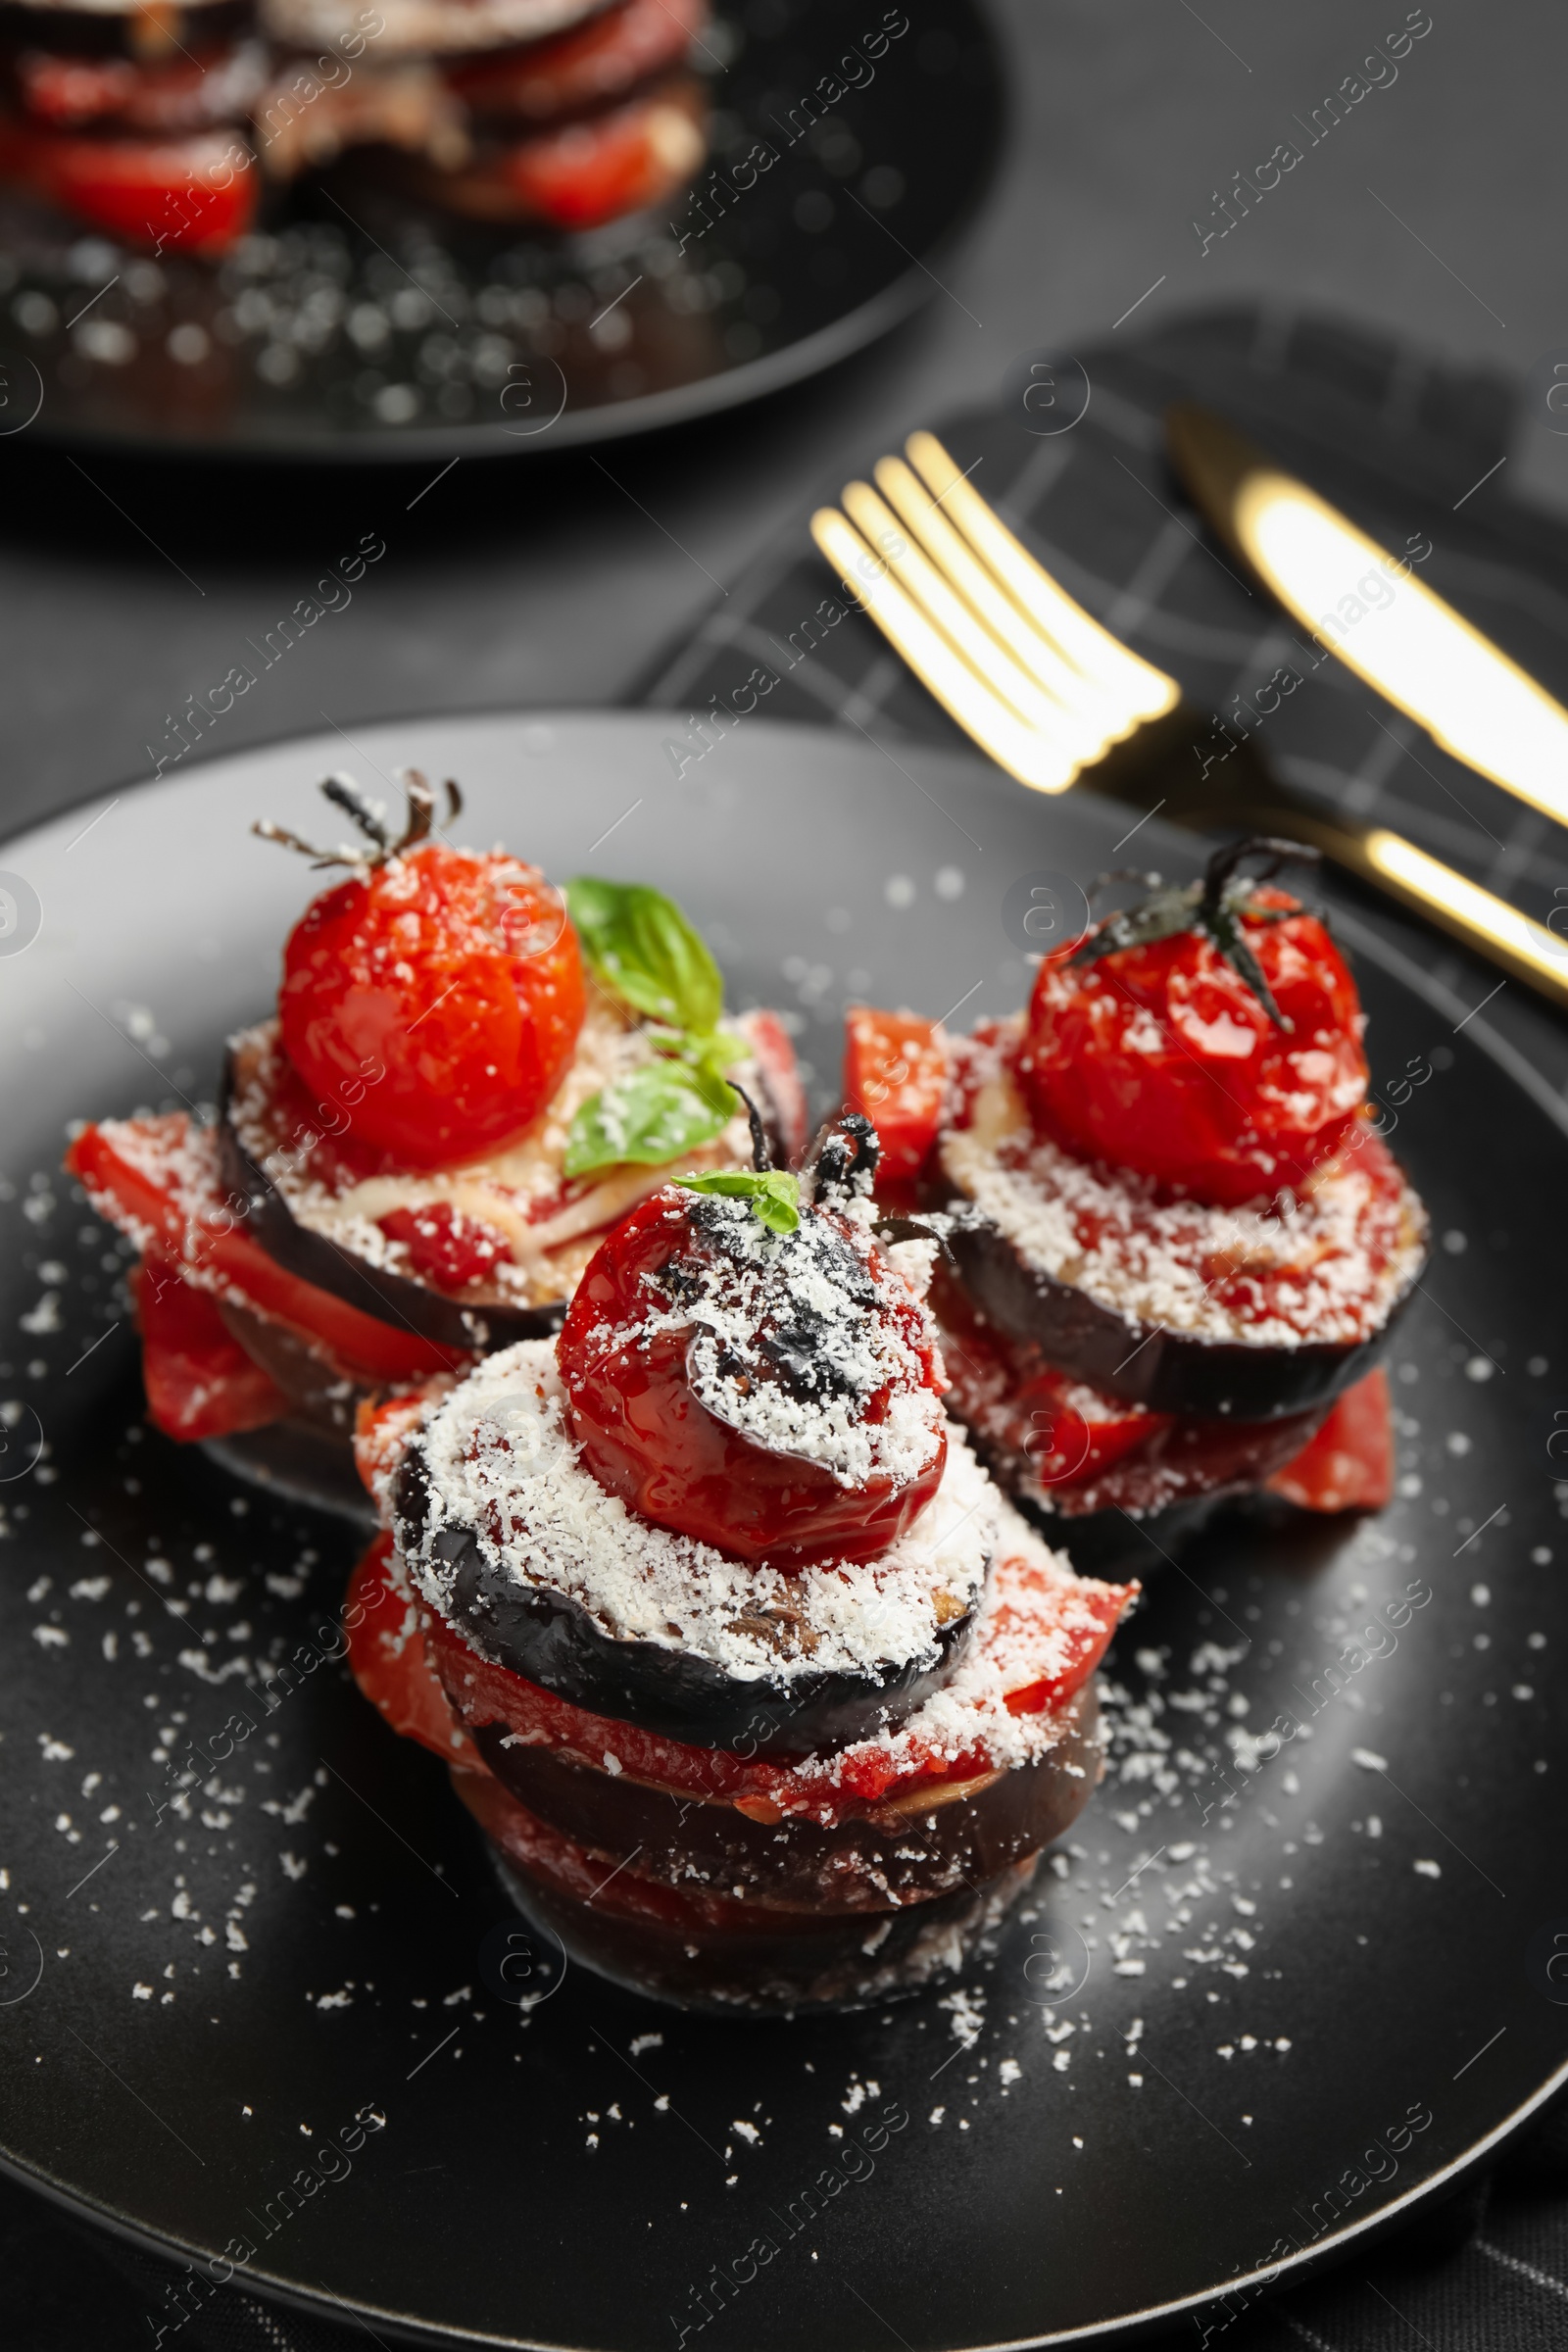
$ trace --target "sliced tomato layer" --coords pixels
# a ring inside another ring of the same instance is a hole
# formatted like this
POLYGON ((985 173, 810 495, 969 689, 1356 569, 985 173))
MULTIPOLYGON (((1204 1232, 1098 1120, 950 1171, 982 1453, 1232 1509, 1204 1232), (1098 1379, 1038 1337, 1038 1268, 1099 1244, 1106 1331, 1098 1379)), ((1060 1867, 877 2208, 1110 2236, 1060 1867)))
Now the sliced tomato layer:
POLYGON ((1068 1519, 1107 1510, 1149 1511, 1199 1495, 1240 1493, 1262 1484, 1301 1449, 1318 1426, 1323 1406, 1263 1422, 1171 1414, 1115 1398, 1046 1363, 1037 1346, 1009 1340, 976 1315, 958 1285, 940 1271, 932 1288, 953 1409, 968 1427, 997 1476, 1009 1488, 1029 1494, 1068 1519))
POLYGON ((392 1573, 392 1537, 384 1532, 369 1544, 351 1577, 344 1612, 349 1663, 360 1690, 398 1735, 416 1740, 447 1761, 482 1775, 488 1768, 455 1717, 442 1686, 430 1666, 421 1625, 422 1610, 398 1587, 392 1573))
POLYGON ((286 1327, 332 1357, 343 1370, 372 1384, 413 1380, 472 1360, 366 1313, 289 1272, 267 1253, 245 1228, 245 1201, 229 1202, 218 1178, 215 1130, 197 1127, 185 1112, 90 1125, 76 1137, 66 1156, 67 1169, 80 1180, 99 1214, 178 1267, 186 1284, 216 1297, 228 1297, 286 1327))
POLYGON ((509 1671, 485 1661, 441 1618, 431 1614, 426 1627, 431 1661, 459 1714, 474 1729, 500 1722, 526 1743, 544 1745, 601 1771, 608 1751, 628 1776, 683 1794, 728 1798, 760 1820, 797 1813, 830 1824, 864 1804, 904 1793, 927 1782, 975 1778, 1003 1762, 988 1742, 1004 1735, 1004 1719, 1059 1711, 1096 1669, 1136 1588, 1116 1587, 1078 1578, 1032 1552, 999 1561, 968 1658, 945 1692, 943 1744, 919 1715, 891 1737, 792 1760, 694 1747, 629 1724, 592 1714, 509 1671), (962 1700, 974 1734, 952 1732, 951 1700, 962 1700))
POLYGON ((644 80, 682 62, 709 16, 708 0, 626 0, 556 38, 447 66, 444 77, 457 94, 476 113, 518 116, 541 122, 622 95, 644 80))
POLYGON ((1310 1443, 1267 1482, 1268 1490, 1303 1509, 1327 1513, 1350 1509, 1379 1510, 1393 1498, 1396 1464, 1387 1372, 1379 1366, 1340 1397, 1310 1443))
POLYGON ((171 138, 117 138, 82 136, 0 118, 0 180, 22 186, 113 236, 133 245, 215 254, 224 252, 249 230, 257 209, 257 177, 248 149, 237 132, 215 131, 171 138))
POLYGON ((946 1099, 950 1055, 939 1024, 906 1013, 853 1005, 847 1012, 843 1087, 846 1103, 871 1120, 882 1150, 881 1176, 896 1184, 917 1177, 936 1142, 946 1099))
POLYGON ((24 49, 12 67, 23 107, 38 122, 61 130, 101 123, 149 136, 180 134, 241 118, 263 79, 259 48, 253 43, 211 44, 159 60, 24 49))
POLYGON ((144 1258, 132 1284, 143 1347, 143 1374, 149 1413, 155 1425, 174 1440, 192 1442, 230 1435, 264 1426, 287 1412, 289 1400, 224 1327, 214 1298, 189 1286, 177 1264, 151 1251, 144 1258))
POLYGON ((664 199, 696 173, 706 154, 706 141, 697 120, 699 101, 689 91, 662 89, 635 99, 610 113, 535 134, 473 166, 431 177, 426 184, 454 209, 472 217, 496 220, 538 219, 564 229, 587 230, 664 199))

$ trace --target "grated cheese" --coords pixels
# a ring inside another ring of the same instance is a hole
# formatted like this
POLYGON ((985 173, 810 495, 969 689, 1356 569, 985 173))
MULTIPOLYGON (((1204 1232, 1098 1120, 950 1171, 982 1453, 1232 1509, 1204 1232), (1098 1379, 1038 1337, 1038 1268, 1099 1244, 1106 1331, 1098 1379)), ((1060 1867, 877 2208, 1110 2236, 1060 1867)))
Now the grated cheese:
POLYGON ((1130 1328, 1155 1326, 1197 1339, 1275 1348, 1356 1343, 1380 1331, 1418 1274, 1426 1252, 1427 1219, 1418 1198, 1402 1180, 1394 1195, 1376 1180, 1375 1145, 1348 1152, 1297 1195, 1258 1207, 1225 1208, 1189 1200, 1159 1201, 1153 1186, 1136 1175, 1087 1163, 1034 1133, 1021 1099, 1004 1069, 989 1074, 975 1096, 970 1123, 948 1131, 939 1142, 940 1162, 951 1186, 1002 1234, 1026 1268, 1080 1290, 1130 1328))
MULTIPOLYGON (((383 1233, 378 1220, 395 1210, 444 1203, 503 1236, 513 1255, 498 1260, 478 1293, 519 1306, 549 1303, 571 1293, 608 1228, 665 1181, 668 1166, 616 1166, 580 1180, 566 1180, 562 1169, 572 1120, 589 1098, 657 1057, 645 1024, 623 1019, 608 999, 596 995, 586 1013, 570 1064, 553 1098, 522 1136, 500 1152, 454 1168, 361 1177, 334 1149, 331 1135, 292 1122, 285 1108, 287 1066, 275 1019, 257 1025, 232 1039, 235 1079, 229 1116, 247 1154, 269 1179, 298 1223, 383 1270, 410 1276, 409 1248, 383 1233)), ((680 1156, 681 1171, 750 1165, 750 1131, 742 1112, 717 1137, 680 1156)), ((741 1059, 734 1073, 753 1096, 766 1095, 754 1061, 741 1059)), ((748 1027, 744 1016, 727 1025, 744 1041, 748 1027)))
MULTIPOLYGON (((432 1501, 424 1530, 399 1529, 411 1575, 425 1600, 452 1621, 453 1567, 439 1554, 443 1531, 471 1530, 489 1565, 521 1591, 549 1588, 575 1599, 608 1636, 699 1655, 739 1681, 787 1680, 823 1671, 873 1673, 937 1662, 941 1628, 974 1608, 984 1588, 1000 1498, 956 1433, 951 1434, 942 1486, 902 1540, 872 1562, 815 1564, 794 1574, 745 1563, 694 1539, 655 1526, 606 1491, 581 1462, 565 1422, 565 1397, 550 1341, 520 1343, 486 1359, 434 1412, 421 1439, 432 1501)), ((482 1647, 465 1623, 463 1639, 482 1647)))

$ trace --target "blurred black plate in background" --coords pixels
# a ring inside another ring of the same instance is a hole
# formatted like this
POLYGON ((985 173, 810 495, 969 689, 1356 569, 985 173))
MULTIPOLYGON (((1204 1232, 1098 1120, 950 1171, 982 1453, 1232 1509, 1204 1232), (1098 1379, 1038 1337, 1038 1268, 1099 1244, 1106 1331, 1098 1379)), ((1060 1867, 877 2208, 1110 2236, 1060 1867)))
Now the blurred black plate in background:
POLYGON ((811 97, 848 49, 901 12, 829 0, 736 0, 720 8, 693 55, 714 107, 710 169, 665 207, 575 237, 475 228, 335 179, 300 187, 279 218, 216 267, 175 255, 140 258, 88 231, 60 234, 13 198, 0 207, 0 425, 72 446, 250 458, 389 461, 519 454, 621 436, 737 406, 816 372, 875 338, 937 292, 944 255, 982 198, 1004 136, 1001 63, 975 0, 919 0, 879 59, 857 58, 858 81, 825 112, 811 97), (760 140, 779 159, 760 175, 744 162, 760 140))

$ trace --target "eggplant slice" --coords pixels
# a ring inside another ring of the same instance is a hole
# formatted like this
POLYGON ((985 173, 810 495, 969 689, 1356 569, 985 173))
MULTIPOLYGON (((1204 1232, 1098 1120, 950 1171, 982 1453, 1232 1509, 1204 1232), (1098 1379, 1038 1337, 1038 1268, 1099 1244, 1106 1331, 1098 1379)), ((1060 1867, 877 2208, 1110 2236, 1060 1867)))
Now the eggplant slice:
POLYGON ((909 1661, 887 1660, 861 1673, 843 1670, 739 1677, 689 1648, 612 1634, 575 1597, 548 1585, 523 1586, 492 1559, 475 1529, 452 1526, 432 1530, 428 1474, 416 1446, 398 1474, 393 1496, 393 1524, 404 1557, 437 1566, 447 1594, 443 1614, 480 1655, 592 1713, 627 1722, 692 1745, 732 1749, 752 1743, 780 1757, 850 1743, 901 1723, 952 1678, 974 1625, 974 1604, 939 1627, 924 1653, 909 1661))
MULTIPOLYGON (((521 1341, 551 1337, 560 1329, 569 1299, 564 1298, 522 1307, 493 1292, 477 1291, 464 1302, 408 1276, 378 1265, 303 1224, 293 1213, 282 1191, 247 1152, 234 1111, 240 1077, 233 1046, 225 1055, 220 1101, 220 1169, 228 1197, 245 1199, 248 1229, 273 1258, 291 1272, 349 1304, 440 1346, 466 1351, 492 1352, 521 1341)), ((776 1164, 785 1165, 799 1138, 800 1117, 779 1072, 770 1066, 768 1047, 757 1040, 753 1076, 760 1096, 763 1128, 776 1164)))
POLYGON ((347 1440, 304 1419, 284 1418, 254 1430, 222 1438, 202 1440, 202 1450, 227 1473, 281 1499, 314 1507, 350 1522, 367 1534, 377 1525, 376 1509, 355 1470, 353 1454, 347 1440))
POLYGON ((1052 1365, 1112 1395, 1163 1412, 1259 1422, 1323 1406, 1369 1372, 1383 1354, 1416 1285, 1413 1279, 1396 1298, 1381 1328, 1365 1340, 1342 1344, 1304 1342, 1292 1347, 1208 1340, 1129 1318, 1102 1305, 1085 1291, 1025 1263, 997 1227, 972 1208, 959 1209, 947 1239, 954 1262, 972 1302, 997 1329, 1016 1340, 1035 1343, 1052 1365))
POLYGON ((863 1805, 859 1814, 829 1825, 792 1814, 772 1823, 756 1820, 728 1799, 700 1797, 565 1759, 548 1748, 508 1740, 504 1724, 477 1731, 476 1743, 496 1777, 530 1812, 577 1843, 629 1865, 635 1856, 640 1874, 678 1889, 723 1889, 764 1909, 863 1915, 924 1902, 991 1878, 1054 1840, 1068 1827, 1100 1776, 1097 1695, 1092 1682, 1061 1711, 1059 1742, 1032 1763, 956 1783, 931 1782, 901 1798, 863 1805))
POLYGON ((232 1052, 225 1058, 220 1107, 220 1169, 228 1194, 245 1197, 248 1228, 264 1249, 290 1272, 351 1305, 445 1348, 483 1351, 555 1334, 564 1316, 566 1299, 528 1309, 495 1301, 466 1306, 409 1277, 379 1267, 298 1222, 281 1192, 248 1154, 232 1116, 235 1074, 232 1052))
POLYGON ((737 1902, 703 1904, 644 1881, 564 1838, 532 1815, 490 1777, 454 1771, 453 1786, 491 1840, 499 1877, 524 1918, 558 1942, 571 1959, 609 1981, 683 2009, 727 2016, 778 2016, 856 2009, 917 1990, 961 1969, 1033 1883, 1037 1857, 1022 1859, 991 1880, 879 1915, 788 1913, 737 1902))

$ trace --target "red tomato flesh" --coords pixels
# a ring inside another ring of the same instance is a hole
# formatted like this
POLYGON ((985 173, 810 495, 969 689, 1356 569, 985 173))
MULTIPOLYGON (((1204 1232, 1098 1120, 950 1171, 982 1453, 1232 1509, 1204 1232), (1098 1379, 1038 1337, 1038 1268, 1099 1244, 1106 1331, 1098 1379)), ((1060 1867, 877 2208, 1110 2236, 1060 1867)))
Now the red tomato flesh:
POLYGON ((267 1253, 245 1228, 243 1203, 231 1208, 218 1180, 215 1131, 196 1127, 184 1111, 89 1126, 72 1143, 64 1164, 83 1185, 95 1209, 121 1230, 179 1266, 184 1282, 201 1292, 226 1296, 294 1331, 331 1355, 345 1371, 374 1383, 412 1380, 472 1360, 365 1313, 290 1273, 267 1253))
POLYGON ((381 1232, 406 1247, 414 1276, 442 1290, 459 1291, 488 1279, 499 1261, 512 1258, 512 1250, 506 1237, 443 1200, 394 1210, 377 1220, 381 1232))
POLYGON ((115 237, 134 245, 215 254, 225 251, 250 229, 256 210, 258 175, 250 153, 237 132, 216 131, 175 138, 115 139, 77 136, 19 122, 0 120, 0 179, 19 184, 115 237))
POLYGON ((1328 1513, 1350 1509, 1379 1510, 1393 1498, 1396 1464, 1387 1372, 1380 1366, 1348 1391, 1337 1401, 1319 1429, 1301 1451, 1267 1481, 1268 1490, 1303 1509, 1328 1513))
POLYGON ((976 1316, 956 1283, 940 1273, 933 1290, 946 1366, 952 1381, 951 1407, 971 1430, 995 1473, 1006 1484, 1042 1491, 1052 1509, 1067 1519, 1112 1509, 1147 1512, 1186 1498, 1256 1488, 1299 1451, 1317 1426, 1323 1407, 1257 1423, 1158 1412, 1117 1399, 1045 1363, 1036 1346, 1009 1340, 976 1316))
POLYGON ((177 1263, 149 1250, 131 1283, 142 1343, 144 1384, 150 1419, 168 1436, 185 1443, 225 1436, 264 1426, 287 1413, 290 1401, 226 1330, 213 1298, 189 1287, 177 1263))
MULTIPOLYGON (((848 1488, 819 1463, 765 1448, 708 1410, 693 1393, 686 1368, 691 1329, 646 1333, 651 1277, 663 1287, 703 1247, 684 1196, 667 1190, 645 1202, 622 1223, 592 1258, 568 1308, 557 1349, 572 1431, 586 1464, 600 1483, 645 1517, 747 1560, 770 1559, 785 1570, 817 1558, 866 1559, 880 1554, 906 1530, 940 1485, 946 1458, 945 1438, 918 1476, 901 1484, 881 1475, 848 1488)), ((877 1308, 922 1360, 925 1386, 938 1387, 932 1345, 912 1297, 877 1308)), ((880 1420, 892 1400, 889 1387, 865 1402, 863 1420, 880 1420)))
POLYGON ((416 1740, 448 1762, 482 1774, 487 1770, 476 1748, 456 1719, 443 1689, 430 1666, 421 1622, 423 1611, 398 1589, 391 1575, 392 1537, 383 1531, 367 1548, 351 1577, 344 1612, 349 1663, 360 1690, 398 1735, 416 1740))
POLYGON ((898 1184, 917 1177, 936 1142, 946 1100, 949 1056, 939 1024, 906 1013, 854 1005, 847 1010, 843 1088, 846 1104, 872 1120, 882 1152, 879 1177, 898 1184))
POLYGON ((1041 1131, 1083 1156, 1138 1171, 1179 1195, 1232 1206, 1297 1186, 1335 1155, 1365 1098, 1368 1071, 1360 1044, 1364 1021, 1353 980, 1322 923, 1282 891, 1258 886, 1249 902, 1278 919, 1243 914, 1239 926, 1291 1028, 1277 1028, 1263 1004, 1206 937, 1191 932, 1107 954, 1092 963, 1044 962, 1035 984, 1018 1072, 1041 1131))
POLYGON ((534 217, 567 229, 587 230, 660 201, 688 180, 701 165, 706 146, 689 108, 668 95, 638 99, 612 113, 524 139, 489 168, 454 175, 455 186, 472 188, 482 208, 498 217, 534 217))
POLYGON ((355 1134, 407 1168, 443 1167, 492 1152, 517 1136, 549 1101, 570 1058, 584 1012, 584 983, 576 937, 560 897, 535 869, 506 856, 477 857, 431 844, 325 892, 309 908, 285 944, 279 1012, 285 1050, 307 1086, 323 1095, 362 1083, 365 1065, 379 1059, 386 1072, 356 1107, 355 1134))
POLYGON ((213 125, 241 113, 259 70, 247 45, 211 45, 158 61, 27 50, 16 57, 13 68, 23 108, 38 122, 60 129, 110 122, 147 135, 173 134, 213 125))

